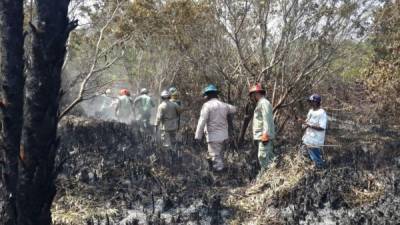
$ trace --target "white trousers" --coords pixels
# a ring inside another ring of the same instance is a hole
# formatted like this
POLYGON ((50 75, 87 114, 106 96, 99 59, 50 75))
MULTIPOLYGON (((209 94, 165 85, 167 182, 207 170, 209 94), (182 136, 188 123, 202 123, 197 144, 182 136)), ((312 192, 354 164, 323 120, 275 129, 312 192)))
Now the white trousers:
POLYGON ((213 168, 216 170, 221 170, 224 168, 223 157, 223 152, 224 142, 209 142, 208 145, 208 153, 213 163, 213 168))

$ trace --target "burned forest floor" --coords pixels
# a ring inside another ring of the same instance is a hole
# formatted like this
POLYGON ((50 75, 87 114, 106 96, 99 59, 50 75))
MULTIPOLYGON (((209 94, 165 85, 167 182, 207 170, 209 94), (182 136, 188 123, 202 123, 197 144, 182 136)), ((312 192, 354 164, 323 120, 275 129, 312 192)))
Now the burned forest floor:
POLYGON ((316 170, 311 162, 300 153, 298 144, 277 144, 276 149, 277 159, 267 172, 256 178, 258 170, 256 149, 250 141, 240 148, 227 147, 225 151, 226 170, 221 173, 210 172, 206 157, 206 145, 193 145, 189 130, 181 131, 180 143, 177 154, 160 149, 152 136, 142 134, 128 125, 112 122, 71 116, 64 119, 60 125, 61 143, 59 161, 65 161, 64 169, 57 180, 58 192, 52 210, 54 224, 196 224, 250 224, 396 224, 400 224, 400 127, 394 124, 386 125, 361 119, 363 109, 350 106, 341 111, 330 110, 329 130, 327 136, 327 144, 332 146, 323 148, 324 156, 328 166, 325 170, 316 170))

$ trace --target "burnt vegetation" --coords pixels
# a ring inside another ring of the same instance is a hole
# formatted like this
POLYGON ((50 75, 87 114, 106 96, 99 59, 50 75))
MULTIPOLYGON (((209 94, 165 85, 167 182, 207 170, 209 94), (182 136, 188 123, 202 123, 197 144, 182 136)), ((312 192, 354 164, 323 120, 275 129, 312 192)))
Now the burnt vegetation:
POLYGON ((173 0, 169 1, 125 0, 108 1, 98 0, 90 2, 70 0, 0 0, 0 225, 155 224, 238 224, 398 224, 400 220, 400 122, 399 117, 400 85, 400 5, 399 1, 345 1, 327 0, 284 1, 218 0, 211 1, 173 0), (134 98, 142 87, 146 87, 157 104, 160 91, 171 86, 178 88, 183 107, 175 152, 162 148, 156 133, 144 129, 135 121, 128 124, 117 122, 113 110, 107 118, 101 108, 105 96, 111 101, 117 98, 116 90, 127 87, 134 98), (207 158, 206 143, 194 141, 194 133, 202 103, 201 88, 208 83, 217 84, 220 99, 238 107, 238 113, 233 117, 224 151, 226 169, 221 173, 213 172, 207 158), (272 104, 277 133, 274 151, 277 157, 273 165, 260 176, 256 147, 248 132, 254 108, 248 98, 248 86, 260 81, 267 90, 267 97, 272 104), (301 120, 306 114, 309 106, 304 98, 313 93, 320 93, 329 118, 326 143, 322 153, 328 167, 319 171, 301 152, 301 120))

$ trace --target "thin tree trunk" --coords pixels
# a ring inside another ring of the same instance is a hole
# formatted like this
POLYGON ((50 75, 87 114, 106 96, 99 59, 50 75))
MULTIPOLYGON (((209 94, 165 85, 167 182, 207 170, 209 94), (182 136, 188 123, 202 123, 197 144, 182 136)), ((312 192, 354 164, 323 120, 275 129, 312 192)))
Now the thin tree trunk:
POLYGON ((240 132, 238 139, 239 144, 243 144, 246 131, 254 113, 255 108, 255 104, 250 102, 249 101, 246 105, 245 109, 245 113, 243 121, 240 132))
POLYGON ((18 174, 18 155, 21 136, 22 119, 23 91, 24 82, 23 75, 23 0, 0 0, 0 102, 0 122, 2 127, 0 137, 0 224, 5 225, 15 225, 17 216, 16 211, 16 193, 18 174))
POLYGON ((32 53, 31 57, 32 61, 28 69, 25 88, 24 121, 21 148, 24 149, 25 157, 21 162, 19 168, 19 178, 17 202, 18 225, 44 225, 51 224, 51 205, 56 192, 55 181, 56 175, 54 170, 54 166, 56 151, 58 144, 57 133, 58 115, 60 94, 61 72, 66 52, 66 44, 70 31, 76 27, 76 21, 71 23, 67 18, 69 0, 35 0, 37 20, 35 24, 31 24, 32 32, 32 39, 31 43, 32 53))

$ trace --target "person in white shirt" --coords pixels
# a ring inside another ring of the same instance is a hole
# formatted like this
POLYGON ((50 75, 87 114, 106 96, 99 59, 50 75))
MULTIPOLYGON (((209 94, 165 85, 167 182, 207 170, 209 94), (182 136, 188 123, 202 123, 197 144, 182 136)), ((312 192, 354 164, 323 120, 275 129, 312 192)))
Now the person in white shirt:
POLYGON ((203 105, 201 111, 195 135, 195 140, 201 140, 205 132, 206 136, 206 140, 208 145, 208 153, 210 157, 212 164, 213 169, 218 172, 224 169, 223 157, 223 153, 224 141, 228 139, 228 115, 236 113, 236 107, 229 104, 223 102, 218 99, 218 91, 215 85, 210 84, 206 87, 202 95, 208 100, 203 105))
POLYGON ((303 129, 305 129, 305 133, 302 139, 303 143, 306 147, 308 151, 309 156, 314 162, 317 168, 323 168, 325 165, 321 155, 321 148, 324 144, 328 118, 325 110, 321 108, 321 96, 317 94, 312 94, 308 100, 312 108, 308 111, 307 118, 303 124, 303 129))

